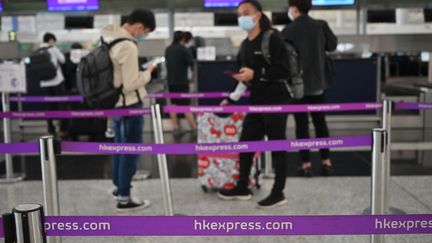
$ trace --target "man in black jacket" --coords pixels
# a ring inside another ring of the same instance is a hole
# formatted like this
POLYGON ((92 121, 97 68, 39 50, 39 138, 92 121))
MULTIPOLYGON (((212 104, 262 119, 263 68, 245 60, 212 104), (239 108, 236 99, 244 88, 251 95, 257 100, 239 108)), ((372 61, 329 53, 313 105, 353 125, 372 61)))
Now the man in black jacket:
MULTIPOLYGON (((282 32, 285 39, 293 43, 298 50, 300 58, 301 67, 303 71, 304 88, 305 96, 299 103, 304 104, 315 104, 324 103, 325 99, 325 91, 329 86, 331 82, 326 79, 326 72, 330 72, 326 68, 326 52, 330 52, 336 49, 338 40, 328 25, 325 21, 312 19, 308 14, 312 6, 312 0, 289 0, 289 8, 288 15, 294 21, 286 27, 282 32)), ((308 113, 299 113, 295 114, 296 128, 296 134, 297 138, 309 138, 308 113)), ((324 113, 311 113, 312 118, 316 131, 317 137, 329 137, 329 133, 324 113)), ((299 171, 300 175, 309 177, 312 176, 312 166, 309 155, 309 151, 300 151, 300 153, 303 164, 299 171)), ((328 176, 333 173, 329 149, 324 149, 320 151, 323 168, 322 167, 323 175, 328 176)))

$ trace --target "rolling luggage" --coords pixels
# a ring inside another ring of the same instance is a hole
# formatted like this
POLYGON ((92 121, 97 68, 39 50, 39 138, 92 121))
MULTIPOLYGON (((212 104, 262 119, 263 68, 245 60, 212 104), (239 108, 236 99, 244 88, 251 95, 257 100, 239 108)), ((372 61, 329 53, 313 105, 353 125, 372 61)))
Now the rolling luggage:
MULTIPOLYGON (((228 153, 224 154, 198 154, 198 177, 203 190, 206 192, 210 189, 216 190, 225 189, 231 189, 235 186, 239 176, 239 168, 240 162, 238 153, 228 153)), ((238 142, 240 137, 243 121, 246 115, 242 113, 236 113, 224 118, 211 113, 198 114, 198 143, 223 143, 238 142)), ((255 166, 252 167, 249 183, 252 188, 254 186, 260 189, 259 182, 260 171, 257 165, 257 161, 260 155, 258 152, 254 159, 255 166)))

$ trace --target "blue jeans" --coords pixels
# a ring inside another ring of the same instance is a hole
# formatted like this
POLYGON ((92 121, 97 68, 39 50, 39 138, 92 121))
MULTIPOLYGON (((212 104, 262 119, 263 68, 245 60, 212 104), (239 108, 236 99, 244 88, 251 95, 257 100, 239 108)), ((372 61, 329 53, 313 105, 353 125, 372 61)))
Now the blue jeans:
MULTIPOLYGON (((114 185, 118 188, 119 195, 125 197, 130 196, 130 192, 132 179, 137 170, 137 166, 139 161, 139 155, 114 155, 113 160, 113 181, 114 185)), ((115 134, 115 143, 143 143, 142 134, 143 132, 144 118, 141 116, 137 117, 113 117, 113 123, 115 134)))

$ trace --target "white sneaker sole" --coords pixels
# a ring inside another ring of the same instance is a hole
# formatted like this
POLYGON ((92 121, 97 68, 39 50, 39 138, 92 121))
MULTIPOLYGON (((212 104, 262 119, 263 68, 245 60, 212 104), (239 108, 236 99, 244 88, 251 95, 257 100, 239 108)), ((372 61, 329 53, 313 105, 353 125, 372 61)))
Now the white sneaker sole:
POLYGON ((287 204, 288 203, 287 199, 285 199, 275 204, 268 206, 262 206, 258 204, 257 203, 257 208, 260 209, 270 209, 279 207, 287 204))
POLYGON ((221 194, 218 191, 217 195, 219 198, 227 201, 232 201, 236 200, 241 201, 247 201, 252 199, 252 195, 248 194, 250 195, 240 196, 225 196, 221 194))
POLYGON ((116 208, 116 211, 120 213, 125 212, 130 212, 137 211, 148 208, 152 205, 151 204, 149 201, 145 200, 143 203, 143 205, 137 207, 131 208, 125 208, 119 209, 121 208, 116 208))

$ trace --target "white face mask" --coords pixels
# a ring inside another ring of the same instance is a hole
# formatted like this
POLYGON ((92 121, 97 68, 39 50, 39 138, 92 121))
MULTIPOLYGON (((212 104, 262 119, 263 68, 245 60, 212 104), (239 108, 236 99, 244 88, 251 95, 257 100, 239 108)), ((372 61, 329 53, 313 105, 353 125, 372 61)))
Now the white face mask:
POLYGON ((295 18, 291 12, 291 11, 288 10, 287 14, 289 19, 292 21, 296 20, 295 19, 295 18))

